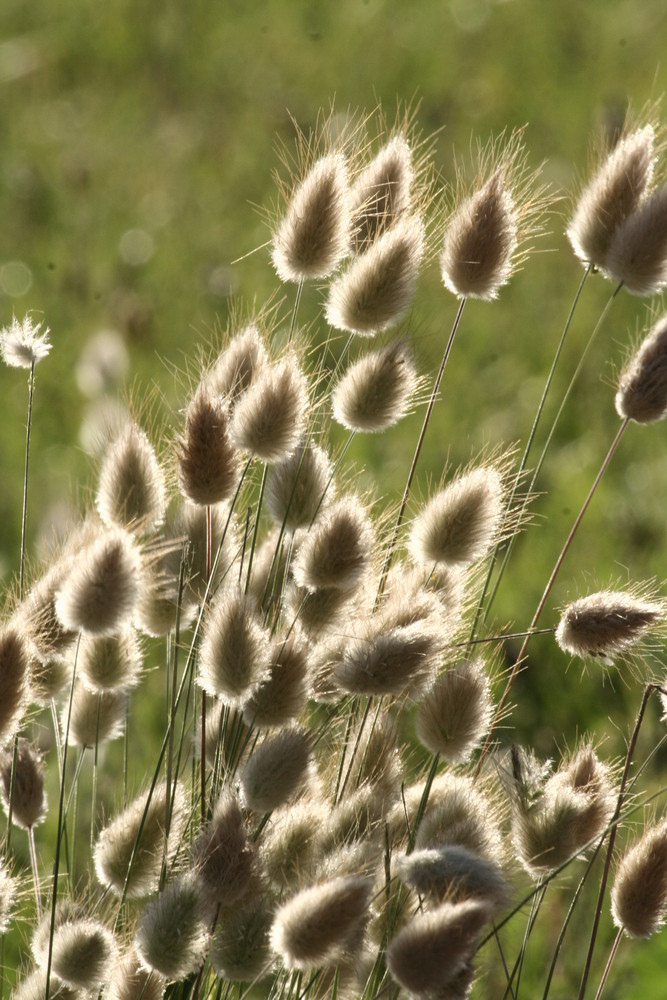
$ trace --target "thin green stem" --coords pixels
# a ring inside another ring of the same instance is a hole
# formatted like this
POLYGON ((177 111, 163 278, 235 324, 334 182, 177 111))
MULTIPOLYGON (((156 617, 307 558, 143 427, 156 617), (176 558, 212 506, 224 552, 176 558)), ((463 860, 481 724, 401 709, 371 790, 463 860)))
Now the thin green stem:
POLYGON ((42 917, 42 912, 41 895, 39 881, 39 875, 34 836, 34 829, 31 825, 27 831, 31 866, 36 900, 37 919, 40 921, 42 917))
POLYGON ((595 996, 595 1000, 600 1000, 606 982, 619 946, 624 933, 623 928, 619 928, 613 944, 602 976, 595 996))
POLYGON ((26 538, 27 514, 29 457, 34 388, 34 379, 35 361, 33 360, 30 368, 29 381, 28 408, 26 431, 26 442, 24 472, 23 493, 21 538, 19 584, 19 599, 23 599, 26 538))

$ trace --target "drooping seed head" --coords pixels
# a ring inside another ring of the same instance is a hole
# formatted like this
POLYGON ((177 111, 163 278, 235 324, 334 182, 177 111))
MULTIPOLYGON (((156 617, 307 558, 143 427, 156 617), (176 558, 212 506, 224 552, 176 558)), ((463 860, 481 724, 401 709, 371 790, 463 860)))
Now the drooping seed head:
POLYGON ((145 432, 135 423, 130 422, 106 451, 101 466, 96 498, 97 508, 103 521, 109 527, 118 526, 144 531, 156 526, 163 519, 166 506, 166 490, 164 477, 151 444, 145 432))
POLYGON ((426 693, 417 710, 416 727, 418 740, 432 752, 440 754, 445 759, 453 762, 466 761, 485 735, 492 718, 492 704, 488 680, 482 659, 462 661, 450 667, 440 675, 426 693))
POLYGON ((431 912, 413 918, 391 941, 387 953, 387 964, 393 978, 414 997, 427 998, 447 995, 446 991, 467 968, 476 948, 484 928, 493 914, 487 903, 477 900, 457 903, 444 903, 431 912))
POLYGON ((342 876, 330 881, 303 890, 278 909, 271 930, 271 944, 286 968, 303 970, 335 963, 360 944, 360 938, 369 915, 368 910, 373 885, 367 878, 356 876, 342 876))
POLYGON ((282 726, 298 716, 307 699, 309 690, 309 676, 307 650, 305 644, 293 633, 288 637, 274 639, 271 645, 270 662, 267 675, 252 692, 243 705, 243 714, 246 724, 264 728, 282 726))
POLYGON ((628 361, 621 374, 615 399, 616 412, 623 419, 630 419, 641 424, 651 423, 663 419, 667 414, 667 316, 663 316, 653 326, 636 351, 628 361))
POLYGON ((165 989, 165 979, 154 971, 147 970, 141 963, 134 948, 130 948, 115 964, 108 983, 105 988, 104 993, 105 1000, 161 1000, 165 989))
POLYGON ((372 433, 381 432, 397 423, 407 412, 419 382, 411 355, 403 341, 398 342, 368 354, 351 365, 333 389, 332 396, 333 416, 339 424, 352 431, 372 433))
POLYGON ((648 938, 658 931, 664 924, 667 913, 667 822, 663 821, 647 830, 642 837, 624 856, 619 865, 611 894, 611 906, 613 919, 616 926, 623 929, 629 937, 648 938))
POLYGON ((211 946, 209 957, 213 968, 223 980, 254 982, 265 970, 269 971, 271 964, 271 953, 269 943, 269 934, 273 917, 267 899, 261 897, 251 901, 247 905, 226 910, 219 916, 211 946))
POLYGON ((290 354, 278 362, 263 369, 235 407, 232 418, 231 433, 236 446, 264 462, 271 463, 278 462, 290 455, 298 445, 306 428, 309 399, 308 382, 294 355, 290 354))
POLYGON ((369 249, 355 258, 344 273, 331 284, 325 312, 328 323, 336 329, 347 331, 363 336, 371 337, 398 324, 407 312, 414 294, 424 249, 425 237, 423 224, 419 218, 412 216, 400 220, 376 240, 369 249))
POLYGON ((206 618, 200 652, 199 663, 200 667, 199 682, 207 693, 221 697, 227 704, 240 705, 267 675, 271 660, 270 638, 257 614, 254 601, 237 586, 228 586, 214 601, 206 618))
POLYGON ((18 826, 25 829, 32 829, 45 819, 47 801, 44 786, 44 769, 41 755, 27 740, 21 737, 18 741, 15 754, 12 746, 5 752, 0 760, 0 794, 3 806, 8 815, 10 811, 10 789, 12 821, 18 826))
POLYGON ((30 675, 30 647, 17 625, 8 624, 0 630, 0 746, 6 743, 14 733, 27 707, 30 675))
POLYGON ((271 466, 267 474, 265 498, 266 507, 276 523, 292 534, 300 528, 308 529, 320 510, 325 509, 333 492, 333 469, 327 453, 321 448, 310 443, 297 447, 292 454, 278 463, 271 466))
POLYGON ((236 451, 230 435, 230 426, 228 404, 219 397, 212 394, 205 383, 200 383, 186 410, 184 431, 176 444, 179 480, 182 494, 194 503, 205 506, 219 503, 232 495, 238 483, 238 463, 236 451))
POLYGON ((298 585, 313 591, 323 588, 333 588, 345 591, 353 590, 359 585, 369 564, 373 540, 373 534, 370 520, 360 501, 352 495, 347 495, 332 505, 311 529, 303 540, 293 566, 294 578, 298 585))
POLYGON ((413 177, 412 152, 405 136, 397 133, 386 143, 355 179, 350 192, 350 206, 353 240, 357 253, 367 250, 374 241, 394 224, 396 220, 409 211, 411 203, 411 189, 413 177))
POLYGON ((643 296, 654 295, 667 285, 667 184, 663 184, 648 196, 642 203, 615 231, 602 267, 604 274, 620 282, 632 294, 643 296))
POLYGON ((116 947, 112 933, 97 921, 86 919, 65 922, 54 931, 52 953, 52 969, 56 976, 72 988, 83 991, 97 991, 104 983, 115 959, 116 947))
POLYGON ((136 632, 129 628, 123 630, 112 636, 95 636, 87 634, 82 637, 79 647, 77 666, 80 676, 89 690, 97 694, 118 689, 126 689, 138 683, 142 662, 142 652, 136 632))
POLYGON ((240 782, 243 801, 248 808, 260 813, 269 812, 302 794, 310 782, 312 750, 312 738, 308 732, 296 727, 289 727, 267 737, 256 746, 242 769, 240 782))
POLYGON ((478 899, 486 902, 494 912, 509 901, 509 884, 499 865, 483 858, 469 849, 459 845, 446 845, 441 847, 414 851, 408 855, 401 855, 396 859, 395 868, 398 877, 412 888, 421 896, 426 896, 439 902, 459 902, 469 899, 478 899))
POLYGON ((629 652, 650 629, 664 621, 665 608, 661 601, 638 597, 628 592, 605 590, 574 601, 565 608, 556 631, 556 642, 565 652, 581 657, 596 657, 611 658, 629 652))
POLYGON ((291 196, 286 214, 279 224, 273 238, 272 261, 281 281, 297 282, 327 277, 350 250, 350 216, 347 171, 343 154, 333 151, 316 161, 291 196))
POLYGON ((170 980, 180 981, 197 970, 204 959, 209 942, 209 935, 206 918, 208 911, 202 903, 199 886, 193 875, 187 872, 169 881, 161 892, 147 903, 139 918, 134 941, 134 946, 143 965, 170 980))
POLYGON ((99 636, 108 636, 127 625, 130 621, 138 602, 142 584, 143 570, 141 552, 130 534, 120 529, 110 529, 99 534, 97 538, 84 548, 64 579, 57 594, 55 607, 60 622, 67 630, 84 632, 99 636))
POLYGON ((120 897, 124 892, 128 898, 140 898, 156 890, 164 857, 168 861, 173 856, 183 832, 186 812, 184 794, 180 785, 170 789, 164 784, 159 784, 152 790, 137 797, 102 830, 98 837, 94 852, 95 871, 101 884, 120 897), (169 834, 167 842, 167 812, 169 806, 169 834))
POLYGON ((612 239, 617 230, 640 205, 650 187, 655 163, 655 131, 651 125, 646 125, 625 134, 606 157, 582 192, 567 230, 567 235, 576 255, 584 265, 591 265, 603 270, 612 239))
POLYGON ((123 732, 128 708, 128 696, 125 690, 116 690, 98 694, 91 691, 81 682, 77 680, 74 689, 68 730, 68 704, 63 705, 62 718, 63 732, 68 731, 67 744, 84 748, 99 746, 108 741, 118 738, 123 732))
POLYGON ((192 851, 193 866, 202 897, 214 904, 230 908, 246 900, 250 893, 255 872, 255 854, 253 846, 248 837, 243 817, 237 796, 230 791, 223 793, 216 804, 211 818, 195 840, 192 851))
POLYGON ((475 469, 457 478, 432 498, 414 520, 410 537, 410 553, 415 562, 426 565, 443 563, 448 566, 464 566, 482 559, 499 538, 504 511, 502 475, 493 465, 475 469))
POLYGON ((235 335, 226 346, 206 375, 205 380, 210 394, 228 401, 232 406, 241 394, 247 390, 259 372, 267 365, 268 353, 255 323, 250 323, 235 335))

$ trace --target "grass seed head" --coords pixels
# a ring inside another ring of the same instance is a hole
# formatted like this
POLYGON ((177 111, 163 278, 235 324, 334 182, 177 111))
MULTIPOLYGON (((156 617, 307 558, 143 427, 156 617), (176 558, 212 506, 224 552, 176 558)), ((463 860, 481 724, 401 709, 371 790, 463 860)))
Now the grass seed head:
POLYGON ((321 834, 327 815, 327 807, 316 798, 304 798, 303 800, 275 811, 262 839, 261 854, 262 867, 270 881, 279 891, 300 889, 311 880, 320 851, 321 834))
POLYGON ((350 249, 350 214, 347 169, 343 155, 339 152, 331 152, 316 161, 293 192, 285 215, 279 224, 273 238, 272 259, 278 275, 283 282, 298 282, 326 277, 333 272, 350 249))
POLYGON ((166 489, 164 477, 151 444, 145 432, 135 424, 130 422, 105 453, 100 470, 96 500, 97 508, 102 519, 108 527, 118 526, 143 531, 153 528, 163 520, 166 507, 166 489))
POLYGON ((87 634, 83 636, 80 643, 77 664, 79 675, 90 690, 96 694, 117 689, 126 689, 138 683, 143 659, 141 647, 136 633, 132 628, 127 628, 112 636, 95 636, 87 634))
MULTIPOLYGON (((89 690, 82 681, 75 682, 69 719, 68 742, 70 746, 95 747, 117 738, 123 733, 128 709, 128 693, 123 690, 115 690, 98 694, 89 690)), ((62 722, 63 732, 67 731, 68 719, 68 705, 64 704, 62 712, 62 722)))
POLYGON ((205 380, 209 393, 215 397, 219 397, 233 405, 252 383, 258 374, 267 365, 268 353, 256 324, 251 323, 234 335, 205 376, 205 380))
POLYGON ((61 980, 74 989, 84 991, 97 991, 105 982, 116 956, 116 948, 113 936, 102 924, 92 920, 79 920, 64 923, 55 930, 53 938, 52 955, 52 970, 61 980))
POLYGON ((134 949, 130 948, 119 960, 114 967, 109 981, 104 991, 105 1000, 162 1000, 166 984, 162 976, 143 967, 134 949))
POLYGON ((396 134, 386 143, 355 179, 350 192, 350 206, 353 240, 357 253, 367 250, 376 239, 393 225, 395 221, 410 210, 413 175, 412 154, 410 146, 404 134, 396 134))
POLYGON ((618 928, 622 928, 629 937, 648 938, 658 931, 664 924, 667 913, 667 822, 664 821, 649 828, 640 839, 624 856, 619 864, 611 894, 611 906, 614 923, 618 928))
POLYGON ((606 275, 621 283, 630 293, 641 296, 651 296, 662 290, 667 284, 667 184, 663 184, 648 196, 636 210, 616 230, 610 244, 602 269, 606 275))
POLYGON ((231 431, 233 441, 238 448, 266 463, 276 463, 292 454, 299 443, 306 429, 309 401, 309 393, 307 380, 294 355, 290 353, 280 361, 263 369, 235 407, 232 418, 231 431))
POLYGON ((76 639, 76 630, 67 629, 62 624, 56 612, 56 597, 63 581, 72 567, 68 559, 59 559, 39 578, 34 582, 27 596, 17 610, 15 620, 23 632, 29 635, 39 657, 46 659, 53 654, 64 653, 71 647, 76 639))
MULTIPOLYGON (((445 773, 436 778, 432 785, 426 809, 415 837, 415 846, 420 849, 454 845, 465 847, 489 861, 498 862, 502 855, 502 842, 500 834, 498 809, 488 796, 479 790, 470 777, 445 773)), ((408 810, 412 828, 421 799, 423 788, 417 784, 410 791, 408 810)), ((405 827, 405 813, 400 820, 405 827)))
POLYGON ((493 709, 488 681, 482 659, 464 661, 452 666, 439 676, 425 694, 417 709, 416 728, 418 740, 433 753, 438 753, 447 760, 454 762, 466 761, 486 734, 491 721, 493 709))
POLYGON ((203 506, 216 504, 230 497, 236 488, 238 480, 238 459, 231 437, 228 404, 219 397, 212 394, 205 383, 201 383, 187 407, 183 434, 176 441, 179 480, 182 494, 194 503, 203 506))
POLYGON ((41 360, 47 356, 52 346, 48 338, 50 331, 48 327, 41 333, 43 322, 34 324, 31 317, 28 313, 20 323, 14 316, 10 325, 0 330, 0 353, 5 364, 11 367, 30 369, 41 360))
POLYGON ((297 447, 293 453, 278 463, 271 466, 267 474, 265 500, 267 509, 277 524, 293 534, 300 528, 308 529, 321 510, 325 510, 329 499, 327 494, 333 491, 332 477, 333 473, 332 465, 325 450, 309 443, 297 447))
POLYGON ((446 845, 441 847, 414 851, 408 855, 401 855, 396 859, 395 868, 398 877, 421 896, 426 896, 439 902, 461 902, 467 899, 477 899, 487 902, 490 908, 495 912, 509 901, 509 884, 499 865, 483 858, 474 852, 460 845, 446 845))
POLYGON ((51 971, 48 981, 48 993, 47 989, 47 971, 45 966, 36 969, 21 980, 11 994, 11 1000, 79 1000, 81 993, 66 984, 51 971))
POLYGON ((579 657, 600 657, 608 659, 630 652, 651 628, 660 625, 664 618, 665 610, 661 601, 640 597, 628 592, 604 590, 573 601, 564 610, 555 634, 557 643, 563 651, 579 657))
POLYGON ((209 912, 202 902, 199 885, 192 874, 186 873, 178 876, 168 883, 162 891, 148 902, 139 918, 134 941, 134 946, 143 965, 172 981, 182 980, 198 969, 205 957, 209 942, 209 936, 206 918, 209 912))
POLYGON ((386 630, 382 624, 376 625, 371 620, 368 631, 348 643, 341 661, 334 671, 334 680, 342 689, 351 693, 373 695, 413 695, 425 685, 431 676, 443 647, 443 637, 435 623, 422 621, 386 630))
POLYGON ((232 907, 247 899, 251 892, 255 871, 255 851, 248 837, 240 805, 236 794, 225 790, 217 801, 211 818, 195 840, 192 851, 192 862, 202 897, 211 903, 225 907, 232 907))
POLYGON ((282 726, 298 716, 307 699, 309 690, 309 677, 307 647, 293 632, 289 637, 273 639, 271 659, 267 676, 261 681, 243 705, 243 714, 246 724, 264 728, 282 726))
POLYGON ((3 860, 0 864, 0 934, 4 934, 7 930, 11 919, 17 894, 19 884, 17 879, 12 876, 6 863, 3 860))
POLYGON ((240 782, 243 801, 247 808, 259 813, 270 812, 305 792, 311 779, 312 737, 308 732, 297 727, 288 727, 264 738, 262 742, 257 744, 242 769, 240 782))
POLYGON ((333 415, 337 422, 350 431, 374 433, 381 432, 397 423, 407 413, 419 382, 411 355, 403 341, 398 342, 368 354, 352 364, 333 389, 332 396, 333 415))
POLYGON ((331 506, 311 529, 301 543, 298 554, 293 564, 294 579, 298 585, 314 591, 324 588, 332 588, 344 591, 355 590, 360 584, 369 565, 373 542, 373 532, 370 520, 360 501, 354 495, 346 495, 331 506))
POLYGON ((262 975, 264 970, 269 971, 272 961, 269 943, 269 934, 273 917, 267 906, 267 899, 260 897, 241 907, 236 907, 220 915, 213 938, 209 955, 212 966, 221 978, 235 982, 252 982, 262 975))
POLYGON ((18 826, 25 829, 32 829, 45 819, 47 801, 44 786, 44 769, 41 755, 25 738, 19 738, 15 757, 13 746, 7 750, 0 761, 0 790, 3 806, 8 815, 10 810, 10 788, 12 791, 11 798, 12 821, 18 826), (12 790, 12 770, 14 771, 12 790))
POLYGON ((6 743, 14 733, 27 707, 30 675, 30 647, 18 625, 9 623, 0 630, 0 746, 6 743))
POLYGON ((271 660, 271 648, 269 635, 258 617, 254 600, 246 596, 240 587, 232 585, 218 594, 209 611, 205 622, 199 658, 199 683, 207 693, 222 698, 227 704, 240 706, 258 684, 267 676, 271 660))
POLYGON ((271 944, 286 968, 306 970, 335 963, 360 945, 362 932, 369 915, 369 907, 372 885, 368 879, 358 876, 342 876, 330 881, 303 890, 278 909, 271 930, 271 944))
POLYGON ((667 316, 662 316, 653 326, 625 366, 621 374, 615 400, 616 410, 621 419, 630 419, 641 424, 651 423, 663 419, 667 414, 667 316))
POLYGON ((402 218, 377 239, 369 249, 355 258, 344 273, 333 281, 329 289, 329 296, 325 311, 327 322, 336 329, 371 337, 398 324, 407 312, 414 294, 424 249, 425 237, 423 224, 417 216, 402 218))

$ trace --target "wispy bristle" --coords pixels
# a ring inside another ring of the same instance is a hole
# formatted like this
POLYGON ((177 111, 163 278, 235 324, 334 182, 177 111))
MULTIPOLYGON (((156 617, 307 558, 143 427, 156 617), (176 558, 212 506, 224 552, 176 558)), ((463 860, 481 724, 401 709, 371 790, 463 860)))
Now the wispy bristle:
POLYGON ((228 498, 233 493, 238 481, 237 456, 230 437, 228 403, 212 395, 203 382, 186 408, 184 433, 177 441, 177 450, 179 481, 183 495, 193 502, 203 506, 216 504, 228 498))
POLYGON ((417 710, 416 727, 418 739, 432 752, 440 754, 445 759, 455 762, 467 760, 475 748, 485 736, 492 717, 492 705, 488 681, 482 659, 459 662, 442 673, 426 693, 417 710))
POLYGON ((411 355, 403 342, 399 341, 394 344, 368 354, 352 364, 333 389, 332 396, 333 414, 338 423, 352 431, 378 433, 394 425, 407 413, 411 400, 419 382, 411 355))
POLYGON ((629 937, 648 938, 658 931, 664 924, 667 913, 667 822, 663 821, 647 830, 640 839, 625 855, 620 862, 611 894, 612 917, 616 926, 623 929, 629 937))
POLYGON ((597 657, 612 658, 630 651, 645 634, 664 619, 665 609, 662 602, 635 596, 631 593, 606 590, 592 594, 574 601, 565 608, 556 631, 556 641, 564 651, 580 657, 597 657))
POLYGON ((206 384, 211 395, 219 397, 233 404, 244 391, 248 389, 255 377, 265 366, 268 360, 268 353, 256 325, 251 323, 234 336, 224 349, 208 372, 205 377, 206 384))
POLYGON ((19 738, 15 755, 12 747, 0 758, 0 793, 3 805, 8 815, 10 810, 10 788, 11 790, 11 808, 13 823, 25 829, 31 829, 44 820, 46 811, 46 797, 44 787, 44 768, 42 758, 36 749, 24 738, 19 738))
POLYGON ((312 751, 312 737, 307 731, 291 726, 269 736, 256 746, 242 769, 241 778, 241 790, 244 802, 247 807, 259 813, 269 812, 304 792, 309 782, 312 751))
POLYGON ((262 842, 261 852, 262 866, 271 882, 280 890, 300 888, 310 880, 319 851, 319 843, 327 811, 323 803, 310 797, 274 812, 262 842))
POLYGON ((424 249, 424 228, 418 217, 410 217, 398 221, 392 228, 379 237, 369 249, 355 258, 346 271, 330 285, 325 319, 335 328, 365 336, 373 336, 398 324, 407 311, 413 296, 424 249))
POLYGON ((371 524, 364 508, 356 497, 348 495, 332 505, 308 533, 301 544, 293 566, 294 578, 299 585, 314 591, 320 588, 333 588, 350 591, 359 585, 369 564, 373 535, 371 524))
POLYGON ((402 215, 410 209, 413 173, 411 149, 404 135, 394 135, 356 178, 351 188, 350 199, 353 238, 357 252, 363 252, 402 215))
POLYGON ((605 274, 622 283, 624 288, 633 294, 644 296, 654 295, 667 285, 667 183, 649 195, 636 210, 615 231, 602 267, 605 274))
POLYGON ((286 214, 280 223, 273 237, 272 259, 281 281, 296 282, 321 278, 330 274, 349 251, 350 234, 349 196, 346 165, 342 153, 332 152, 316 161, 292 195, 286 214))
POLYGON ((328 455, 321 447, 310 444, 297 447, 291 455, 271 467, 268 473, 266 483, 265 502, 268 510, 277 524, 293 534, 300 527, 308 529, 320 510, 325 508, 333 491, 332 477, 333 471, 328 455))
POLYGON ((170 980, 181 980, 197 970, 204 959, 209 941, 209 936, 205 916, 207 910, 203 907, 198 885, 192 875, 186 874, 176 877, 165 886, 158 896, 149 901, 139 918, 134 943, 137 952, 144 966, 157 972, 170 980))
POLYGON ((231 586, 217 596, 206 617, 200 653, 200 685, 210 694, 221 697, 227 704, 240 705, 267 675, 271 659, 271 650, 268 632, 263 628, 253 600, 247 597, 239 587, 231 586))
POLYGON ((641 424, 651 423, 662 419, 667 415, 667 316, 663 316, 653 326, 636 351, 625 366, 621 374, 615 399, 616 410, 620 417, 630 419, 641 424))
POLYGON ((119 525, 123 527, 146 530, 158 524, 164 516, 166 505, 166 492, 164 476, 159 466, 152 446, 145 432, 134 423, 128 423, 121 434, 107 449, 100 469, 96 501, 100 516, 107 526, 119 525))
POLYGON ((231 427, 232 437, 237 447, 268 463, 278 462, 292 453, 301 439, 305 430, 309 398, 308 383, 294 356, 289 354, 281 361, 263 370, 235 407, 231 427))

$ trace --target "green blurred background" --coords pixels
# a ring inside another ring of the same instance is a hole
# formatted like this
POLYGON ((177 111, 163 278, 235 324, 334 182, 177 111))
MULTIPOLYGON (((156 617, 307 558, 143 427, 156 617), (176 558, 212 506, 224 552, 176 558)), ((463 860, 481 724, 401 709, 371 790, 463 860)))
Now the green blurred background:
MULTIPOLYGON (((261 305, 279 290, 266 248, 233 263, 270 239, 261 209, 275 202, 276 141, 293 142, 292 116, 307 133, 322 108, 371 110, 380 100, 390 121, 399 102, 419 102, 418 122, 425 135, 438 131, 434 159, 444 181, 453 181, 455 155, 465 157, 473 140, 525 125, 526 146, 555 193, 545 236, 495 304, 468 304, 427 441, 416 496, 438 481, 445 464, 463 465, 486 447, 525 440, 555 347, 582 273, 563 235, 574 194, 586 173, 593 135, 612 136, 630 103, 636 110, 665 91, 667 16, 664 0, 445 0, 412 4, 399 0, 270 0, 264 3, 59 0, 49 5, 31 0, 3 0, 0 20, 0 326, 34 309, 52 330, 53 352, 38 368, 32 446, 29 551, 36 560, 44 537, 90 500, 96 461, 90 441, 105 394, 140 400, 157 385, 156 413, 173 419, 184 399, 175 368, 181 370, 243 304, 261 305), (91 383, 90 356, 98 358, 106 345, 106 382, 91 383)), ((646 303, 620 294, 588 359, 540 479, 535 525, 522 537, 494 608, 499 624, 527 625, 555 559, 617 427, 612 382, 628 344, 646 321, 646 303)), ((562 602, 603 585, 665 577, 667 456, 664 427, 630 428, 577 539, 543 620, 551 625, 562 602)), ((515 735, 548 755, 585 732, 608 734, 607 753, 619 755, 639 694, 616 675, 602 685, 599 670, 570 666, 551 641, 534 642, 530 669, 516 687, 515 735)), ((0 562, 8 587, 17 568, 26 402, 25 373, 0 368, 0 562)), ((362 483, 395 500, 400 493, 421 417, 420 413, 388 435, 354 445, 362 483)), ((442 286, 434 260, 423 275, 410 326, 422 371, 434 371, 457 306, 442 286)), ((612 288, 597 275, 587 284, 557 375, 547 417, 552 416, 612 288)), ((311 286, 304 295, 301 320, 316 316, 323 292, 311 286)), ((631 979, 614 996, 662 997, 663 988, 633 994, 631 979)), ((660 722, 649 719, 642 753, 661 735, 660 722)))

